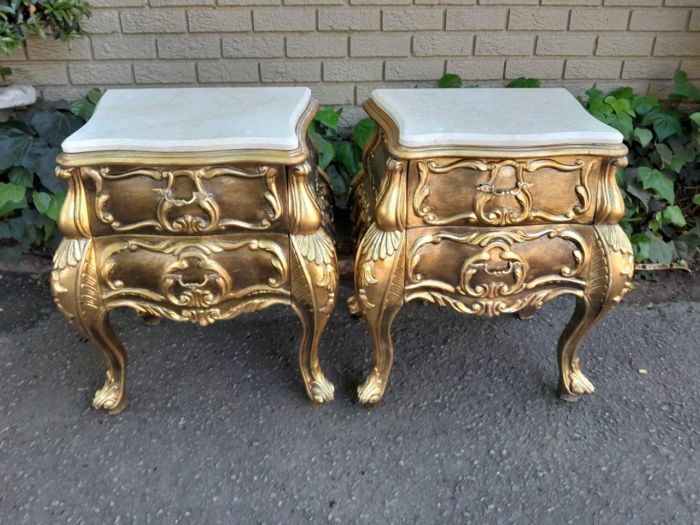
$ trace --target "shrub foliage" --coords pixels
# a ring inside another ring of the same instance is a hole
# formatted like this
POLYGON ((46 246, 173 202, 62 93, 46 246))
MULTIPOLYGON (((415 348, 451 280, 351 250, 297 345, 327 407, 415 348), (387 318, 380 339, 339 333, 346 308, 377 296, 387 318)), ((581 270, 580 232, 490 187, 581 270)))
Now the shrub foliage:
MULTIPOLYGON (((678 71, 674 78, 674 88, 669 100, 662 104, 655 96, 636 94, 632 88, 624 87, 605 93, 593 87, 579 100, 592 115, 620 131, 629 150, 630 167, 618 172, 617 180, 625 198, 626 212, 621 224, 632 242, 637 262, 670 263, 676 261, 690 261, 697 255, 700 242, 700 113, 688 110, 700 101, 700 89, 689 82, 685 73, 678 71)), ((65 185, 54 176, 55 159, 63 139, 83 124, 91 115, 100 93, 94 89, 84 98, 72 102, 38 103, 30 108, 16 111, 8 122, 0 123, 0 260, 12 260, 29 251, 47 252, 54 248, 60 237, 55 224, 65 195, 65 185)), ((362 150, 376 129, 376 123, 368 118, 362 119, 353 128, 341 126, 342 109, 323 107, 318 112, 308 132, 318 154, 318 165, 328 176, 339 208, 346 208, 347 192, 352 179, 361 168, 362 150)), ((439 87, 456 88, 463 86, 458 75, 448 74, 439 81, 439 87)), ((523 78, 512 81, 508 86, 537 88, 541 84, 535 79, 523 78)))
POLYGON ((685 72, 677 71, 674 78, 674 89, 670 96, 670 103, 662 105, 656 97, 637 94, 630 87, 623 87, 606 94, 595 88, 588 90, 581 102, 592 115, 620 131, 628 148, 629 167, 618 171, 618 183, 625 197, 626 212, 621 224, 632 241, 637 262, 668 263, 679 260, 693 260, 700 242, 700 112, 691 113, 681 109, 682 102, 700 102, 700 89, 688 82, 685 72))
POLYGON ((66 40, 85 35, 81 23, 91 14, 86 0, 5 0, 0 7, 0 52, 8 54, 16 47, 20 45, 30 36, 35 34, 44 37, 49 34, 56 39, 66 40))
POLYGON ((64 101, 49 103, 40 101, 29 108, 15 111, 7 122, 0 123, 0 261, 9 262, 18 259, 21 254, 27 252, 52 250, 61 238, 57 228, 57 218, 66 193, 65 183, 55 176, 55 161, 62 141, 81 126, 89 118, 100 95, 99 91, 93 90, 85 98, 69 103, 64 101))

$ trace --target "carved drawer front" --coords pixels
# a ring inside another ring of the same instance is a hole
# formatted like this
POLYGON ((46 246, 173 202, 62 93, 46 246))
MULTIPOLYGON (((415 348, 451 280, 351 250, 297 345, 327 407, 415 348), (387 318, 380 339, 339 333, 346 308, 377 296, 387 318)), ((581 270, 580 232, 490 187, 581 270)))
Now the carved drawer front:
POLYGON ((230 318, 244 311, 249 311, 273 302, 287 303, 289 299, 288 236, 283 234, 235 235, 201 237, 121 236, 100 237, 95 240, 99 284, 107 307, 129 306, 144 314, 160 315, 175 320, 186 320, 205 325, 217 320, 230 318))
POLYGON ((81 175, 86 191, 93 235, 103 235, 119 233, 210 234, 231 231, 285 231, 287 227, 285 208, 286 196, 286 175, 284 166, 245 165, 241 166, 218 166, 195 168, 137 168, 125 166, 81 167, 81 175))
POLYGON ((549 223, 592 223, 595 209, 595 195, 601 163, 599 159, 588 157, 562 157, 553 159, 538 159, 490 160, 446 158, 411 161, 409 169, 409 215, 408 220, 409 226, 446 225, 507 225, 549 223))
POLYGON ((497 228, 417 228, 407 231, 406 265, 406 300, 420 298, 443 305, 451 306, 460 311, 488 316, 530 308, 538 309, 545 301, 566 293, 579 294, 584 286, 591 255, 590 243, 593 239, 593 227, 578 225, 561 225, 552 227, 532 226, 497 228))

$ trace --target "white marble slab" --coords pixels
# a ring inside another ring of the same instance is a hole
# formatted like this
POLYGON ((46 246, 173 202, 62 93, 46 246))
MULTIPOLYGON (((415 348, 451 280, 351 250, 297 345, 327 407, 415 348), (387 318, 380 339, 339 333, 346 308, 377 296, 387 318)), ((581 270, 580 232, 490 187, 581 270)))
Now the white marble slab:
POLYGON ((504 148, 567 145, 620 144, 624 138, 619 132, 591 116, 569 92, 562 88, 533 89, 501 88, 466 88, 462 89, 378 89, 373 91, 372 98, 395 122, 399 130, 399 144, 411 148, 451 145, 504 148))
POLYGON ((76 153, 115 150, 158 152, 188 152, 251 149, 293 150, 300 146, 295 127, 311 99, 310 89, 303 87, 215 88, 116 89, 105 92, 89 122, 64 141, 62 147, 65 153, 76 153))

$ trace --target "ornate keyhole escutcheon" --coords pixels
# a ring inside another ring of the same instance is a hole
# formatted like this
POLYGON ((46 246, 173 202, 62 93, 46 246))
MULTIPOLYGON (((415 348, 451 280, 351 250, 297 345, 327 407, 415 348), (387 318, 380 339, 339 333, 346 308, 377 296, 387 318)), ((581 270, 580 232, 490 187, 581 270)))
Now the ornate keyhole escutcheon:
POLYGON ((193 247, 180 253, 179 258, 165 267, 162 283, 162 293, 172 304, 183 307, 200 308, 207 308, 217 304, 230 293, 233 285, 230 274, 218 263, 212 259, 205 253, 193 247))
POLYGON ((220 210, 212 194, 206 190, 202 178, 204 170, 193 170, 163 171, 166 182, 166 189, 156 188, 152 190, 160 196, 156 211, 156 215, 159 225, 155 229, 183 233, 207 233, 217 229, 219 222, 220 210), (176 197, 176 190, 175 186, 177 179, 187 178, 192 184, 189 197, 176 197), (174 219, 170 219, 170 214, 173 210, 190 209, 194 207, 198 208, 206 216, 194 215, 188 212, 181 214, 174 219))
POLYGON ((528 266, 525 260, 518 254, 510 249, 509 245, 502 241, 497 241, 490 244, 481 252, 466 260, 461 269, 458 291, 466 296, 477 298, 484 298, 493 299, 500 296, 506 296, 518 293, 524 289, 528 266), (483 276, 480 283, 472 285, 472 280, 479 275, 483 276))
POLYGON ((522 162, 508 160, 490 165, 489 177, 487 181, 477 186, 473 206, 477 216, 482 217, 486 223, 496 225, 517 224, 527 220, 532 210, 532 195, 528 189, 533 185, 523 179, 524 166, 522 162), (494 199, 514 203, 517 207, 513 207, 503 204, 487 208, 488 204, 494 199))

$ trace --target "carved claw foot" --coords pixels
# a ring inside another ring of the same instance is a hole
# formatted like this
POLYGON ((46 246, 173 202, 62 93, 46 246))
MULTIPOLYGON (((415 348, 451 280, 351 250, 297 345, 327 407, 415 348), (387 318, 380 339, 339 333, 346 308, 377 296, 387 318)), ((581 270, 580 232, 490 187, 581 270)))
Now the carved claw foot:
POLYGON ((127 402, 124 393, 124 385, 120 382, 115 380, 111 372, 107 372, 105 382, 102 388, 98 389, 94 396, 93 403, 93 408, 106 410, 111 414, 115 414, 120 412, 126 408, 127 402))
POLYGON ((570 374, 568 380, 568 388, 563 388, 561 386, 558 393, 561 399, 568 401, 577 401, 581 396, 593 394, 595 392, 595 388, 591 382, 587 379, 585 375, 581 372, 578 357, 574 363, 573 369, 570 374))
POLYGON ((368 405, 373 405, 378 403, 381 399, 383 397, 386 386, 386 380, 374 369, 362 384, 358 386, 358 399, 360 403, 368 405))
POLYGON ((315 379, 311 380, 308 386, 308 395, 313 404, 322 404, 334 400, 334 385, 322 375, 315 379))

